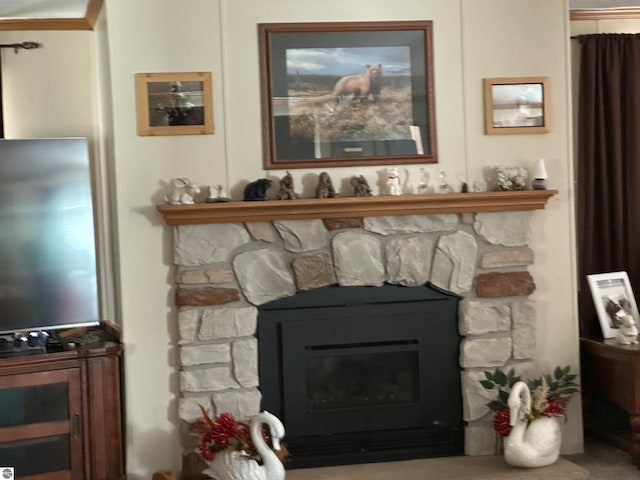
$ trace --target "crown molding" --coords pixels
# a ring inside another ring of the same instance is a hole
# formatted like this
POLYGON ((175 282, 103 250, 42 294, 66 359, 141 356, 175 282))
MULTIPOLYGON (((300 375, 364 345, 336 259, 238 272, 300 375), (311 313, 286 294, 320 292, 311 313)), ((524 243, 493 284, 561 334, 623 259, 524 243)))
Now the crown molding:
POLYGON ((104 0, 89 0, 84 18, 44 18, 22 19, 0 19, 0 31, 52 30, 93 30, 104 0))
POLYGON ((619 8, 584 9, 570 10, 570 20, 603 20, 626 19, 640 19, 640 7, 623 7, 619 8))

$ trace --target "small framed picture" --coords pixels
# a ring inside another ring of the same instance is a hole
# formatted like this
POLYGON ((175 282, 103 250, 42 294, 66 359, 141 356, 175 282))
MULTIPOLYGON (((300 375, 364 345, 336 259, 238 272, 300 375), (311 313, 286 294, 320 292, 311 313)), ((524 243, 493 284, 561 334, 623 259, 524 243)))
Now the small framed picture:
POLYGON ((142 73, 136 74, 136 80, 138 135, 145 136, 214 134, 212 103, 212 81, 210 72, 188 72, 186 73, 142 73))
POLYGON ((627 273, 623 271, 609 273, 588 275, 587 278, 603 333, 603 338, 615 338, 620 324, 620 319, 626 315, 631 315, 637 323, 639 319, 637 306, 627 273))
POLYGON ((513 77, 511 78, 487 78, 483 80, 484 91, 485 131, 486 135, 501 134, 527 134, 546 133, 550 131, 550 120, 549 107, 550 101, 548 77, 513 77))

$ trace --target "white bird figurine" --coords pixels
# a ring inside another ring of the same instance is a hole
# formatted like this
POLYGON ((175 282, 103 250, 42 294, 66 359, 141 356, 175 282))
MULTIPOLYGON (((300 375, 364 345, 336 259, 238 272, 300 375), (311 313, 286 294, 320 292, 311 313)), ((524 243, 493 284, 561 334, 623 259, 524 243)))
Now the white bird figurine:
POLYGON ((518 467, 540 467, 552 464, 558 459, 561 445, 561 430, 556 418, 544 416, 535 419, 528 423, 527 418, 531 411, 531 394, 529 388, 525 382, 519 381, 514 384, 508 399, 508 404, 510 411, 510 422, 512 429, 509 435, 504 440, 504 455, 506 463, 518 467))
POLYGON ((252 441, 262 458, 263 465, 259 465, 255 460, 244 457, 241 451, 224 451, 216 453, 213 461, 207 462, 209 468, 204 469, 202 473, 217 480, 285 480, 285 469, 281 461, 271 448, 266 444, 262 435, 262 425, 266 423, 269 427, 274 450, 280 450, 280 441, 285 435, 284 426, 278 418, 266 410, 252 417, 250 427, 252 441))

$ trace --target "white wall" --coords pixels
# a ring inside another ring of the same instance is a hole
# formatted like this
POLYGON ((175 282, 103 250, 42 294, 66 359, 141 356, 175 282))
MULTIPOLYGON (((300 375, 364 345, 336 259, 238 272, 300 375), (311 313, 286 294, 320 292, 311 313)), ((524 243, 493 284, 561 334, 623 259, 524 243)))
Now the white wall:
MULTIPOLYGON (((96 66, 99 79, 94 85, 100 98, 94 115, 107 125, 100 130, 100 150, 115 185, 114 205, 117 213, 118 281, 126 360, 126 405, 129 479, 148 479, 154 471, 181 468, 177 411, 176 327, 172 285, 172 233, 156 210, 172 178, 185 175, 202 184, 226 183, 238 199, 241 184, 266 174, 262 169, 257 32, 257 22, 387 20, 430 19, 434 21, 434 60, 439 164, 427 167, 433 178, 444 169, 454 186, 483 177, 485 168, 494 164, 531 166, 540 156, 546 158, 550 187, 560 190, 544 211, 533 212, 531 235, 537 263, 530 269, 538 287, 532 298, 538 314, 538 352, 550 365, 567 364, 578 370, 578 328, 575 293, 571 155, 568 26, 566 6, 556 0, 402 0, 373 3, 363 0, 192 0, 183 3, 170 0, 112 0, 106 3, 98 33, 96 66), (179 72, 184 71, 213 71, 215 135, 139 137, 136 132, 134 74, 142 72, 179 72), (548 75, 552 94, 552 131, 546 135, 483 135, 482 77, 548 75)), ((564 452, 581 451, 582 445, 579 399, 575 399, 564 433, 564 452)), ((329 169, 334 181, 363 173, 377 192, 377 167, 329 169)), ((47 77, 40 75, 22 86, 26 88, 48 89, 47 77)), ((419 166, 408 166, 400 171, 417 181, 419 166)), ((301 185, 302 176, 313 170, 294 170, 296 185, 301 185)), ((51 33, 62 46, 65 33, 51 33)), ((87 69, 74 63, 74 71, 87 69)))

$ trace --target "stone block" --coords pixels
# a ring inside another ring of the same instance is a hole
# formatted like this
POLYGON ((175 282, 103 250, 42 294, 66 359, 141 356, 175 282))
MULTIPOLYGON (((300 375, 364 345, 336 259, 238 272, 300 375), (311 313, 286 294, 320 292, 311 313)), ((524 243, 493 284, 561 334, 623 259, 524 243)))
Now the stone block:
POLYGON ((255 334, 257 326, 258 310, 252 306, 247 307, 207 309, 202 312, 202 322, 198 336, 199 340, 206 341, 251 336, 255 334))
POLYGON ((459 333, 463 335, 479 335, 487 333, 509 331, 511 327, 511 310, 509 305, 491 301, 471 299, 467 298, 462 300, 459 304, 459 333))
POLYGON ((337 280, 331 257, 328 253, 323 252, 316 254, 299 256, 294 259, 292 264, 296 285, 299 291, 309 290, 335 284, 337 280))
POLYGON ((530 215, 530 211, 522 211, 520 212, 480 212, 476 214, 474 226, 475 231, 490 243, 495 245, 512 246, 525 246, 528 242, 528 235, 530 215))
POLYGON ((529 272, 496 272, 492 273, 481 274, 476 277, 476 293, 477 297, 500 297, 523 296, 529 295, 535 291, 535 284, 533 279, 529 272))
POLYGON ((202 306, 219 305, 234 302, 240 299, 238 290, 234 288, 212 287, 198 287, 180 288, 176 289, 175 300, 176 306, 202 306))
POLYGON ((229 344, 223 343, 219 344, 211 344, 180 346, 180 364, 183 366, 190 366, 215 363, 229 363, 231 360, 231 349, 229 344))
POLYGON ((219 391, 234 388, 239 388, 240 386, 235 379, 232 374, 230 366, 216 366, 214 367, 189 370, 180 372, 180 386, 182 392, 196 392, 219 391))
POLYGON ((179 338, 180 337, 179 343, 182 344, 191 343, 195 341, 198 327, 200 311, 197 309, 179 309, 178 319, 179 338))
POLYGON ((431 274, 431 282, 436 286, 444 290, 458 294, 468 292, 472 287, 475 270, 477 249, 477 242, 473 236, 463 231, 458 232, 440 237, 436 249, 431 274))
POLYGON ((472 368, 481 367, 485 368, 502 366, 511 358, 512 348, 512 340, 508 337, 486 338, 475 338, 467 337, 461 342, 460 365, 464 368, 472 368))
POLYGON ((256 389, 243 389, 239 390, 232 390, 213 394, 213 402, 216 415, 227 412, 232 414, 237 419, 245 420, 260 412, 261 393, 256 389))
POLYGON ((351 231, 336 233, 333 239, 333 256, 337 279, 341 286, 381 286, 385 280, 385 266, 383 262, 383 248, 379 239, 369 234, 351 231))
POLYGON ((234 341, 232 345, 233 371, 235 378, 242 387, 256 387, 259 385, 258 364, 258 342, 256 338, 234 341))
POLYGON ((362 217, 352 217, 348 218, 324 219, 323 220, 325 226, 328 230, 351 229, 359 228, 363 228, 364 223, 362 217))
POLYGON ((431 264, 434 248, 434 240, 422 237, 406 237, 404 238, 393 238, 388 241, 385 248, 387 279, 389 283, 407 286, 413 286, 424 285, 429 279, 431 264))
POLYGON ((175 228, 175 241, 174 260, 177 265, 191 267, 229 261, 230 254, 235 249, 246 244, 250 241, 250 236, 242 224, 233 224, 215 224, 181 225, 175 228))
POLYGON ((318 219, 314 220, 301 220, 279 221, 274 221, 273 224, 284 242, 284 248, 291 252, 297 253, 320 249, 327 247, 328 241, 327 230, 321 220, 318 219))
POLYGON ((249 302, 255 305, 260 305, 267 302, 293 295, 296 291, 294 280, 283 253, 270 249, 259 249, 238 254, 232 261, 233 268, 243 293, 249 302))
POLYGON ((498 268, 524 266, 530 265, 534 263, 534 251, 530 248, 525 246, 523 247, 519 247, 507 248, 496 250, 487 251, 482 254, 480 264, 482 268, 498 268))

